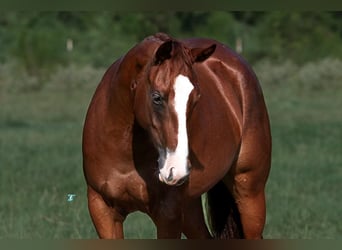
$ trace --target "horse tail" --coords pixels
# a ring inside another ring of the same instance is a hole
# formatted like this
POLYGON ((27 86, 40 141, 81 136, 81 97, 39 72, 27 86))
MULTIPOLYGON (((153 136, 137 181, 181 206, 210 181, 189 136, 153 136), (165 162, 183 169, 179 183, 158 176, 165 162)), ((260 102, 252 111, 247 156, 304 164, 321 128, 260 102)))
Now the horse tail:
POLYGON ((221 180, 220 182, 207 192, 207 216, 209 227, 213 237, 219 239, 236 239, 244 237, 243 232, 240 216, 237 206, 233 197, 225 185, 221 180))

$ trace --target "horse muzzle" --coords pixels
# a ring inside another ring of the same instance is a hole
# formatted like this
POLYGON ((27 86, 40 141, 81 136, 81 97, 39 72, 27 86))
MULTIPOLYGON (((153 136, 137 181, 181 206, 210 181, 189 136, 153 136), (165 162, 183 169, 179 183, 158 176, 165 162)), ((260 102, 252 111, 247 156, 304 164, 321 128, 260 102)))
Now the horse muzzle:
POLYGON ((166 154, 160 154, 159 157, 158 161, 159 169, 159 180, 167 185, 176 186, 183 185, 181 184, 185 183, 189 176, 190 172, 190 165, 188 160, 186 156, 178 155, 173 152, 167 151, 166 154))
POLYGON ((188 180, 189 174, 186 174, 186 175, 182 177, 174 176, 174 168, 171 168, 167 177, 166 177, 160 173, 159 174, 159 180, 164 183, 171 186, 179 186, 183 184, 188 180))

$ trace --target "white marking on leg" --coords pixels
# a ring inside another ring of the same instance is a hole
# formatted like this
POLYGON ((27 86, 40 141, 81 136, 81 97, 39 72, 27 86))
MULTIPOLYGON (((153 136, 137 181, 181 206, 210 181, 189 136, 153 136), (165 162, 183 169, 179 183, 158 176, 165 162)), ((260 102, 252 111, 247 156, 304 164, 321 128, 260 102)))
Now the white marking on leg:
POLYGON ((189 99, 190 94, 194 87, 187 76, 180 75, 176 77, 174 87, 175 96, 174 101, 174 106, 176 113, 178 121, 178 125, 177 144, 175 151, 168 150, 167 148, 166 153, 165 162, 163 167, 160 172, 163 176, 163 179, 160 175, 159 178, 164 180, 167 184, 172 185, 176 184, 179 180, 188 175, 188 137, 186 123, 186 116, 187 106, 189 99), (170 175, 170 171, 172 171, 172 177, 173 177, 171 181, 167 180, 170 175))

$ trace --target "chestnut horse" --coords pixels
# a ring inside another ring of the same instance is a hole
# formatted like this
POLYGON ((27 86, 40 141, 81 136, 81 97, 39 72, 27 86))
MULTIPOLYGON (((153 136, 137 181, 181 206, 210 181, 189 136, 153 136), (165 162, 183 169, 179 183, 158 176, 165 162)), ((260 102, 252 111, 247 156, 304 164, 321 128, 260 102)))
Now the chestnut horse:
POLYGON ((143 40, 110 66, 98 87, 91 102, 85 121, 83 137, 83 162, 88 194, 88 206, 91 217, 100 238, 124 238, 123 223, 129 213, 139 210, 149 215, 156 226, 158 238, 180 238, 182 233, 188 238, 261 238, 265 222, 265 185, 270 170, 271 148, 271 139, 269 121, 262 92, 255 74, 243 59, 224 45, 214 40, 196 38, 179 41, 161 32, 143 40), (208 216, 209 223, 206 223, 202 207, 201 196, 207 192, 208 216))

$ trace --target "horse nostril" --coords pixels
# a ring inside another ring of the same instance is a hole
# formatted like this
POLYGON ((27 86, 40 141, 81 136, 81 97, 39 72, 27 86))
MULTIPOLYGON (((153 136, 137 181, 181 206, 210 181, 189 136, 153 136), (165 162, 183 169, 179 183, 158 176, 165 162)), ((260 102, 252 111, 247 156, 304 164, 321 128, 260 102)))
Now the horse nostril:
POLYGON ((173 179, 173 172, 174 168, 172 167, 170 170, 169 176, 167 177, 167 181, 172 181, 173 179))
POLYGON ((188 178, 188 174, 187 176, 185 176, 179 180, 177 181, 176 186, 179 186, 186 182, 188 178))

